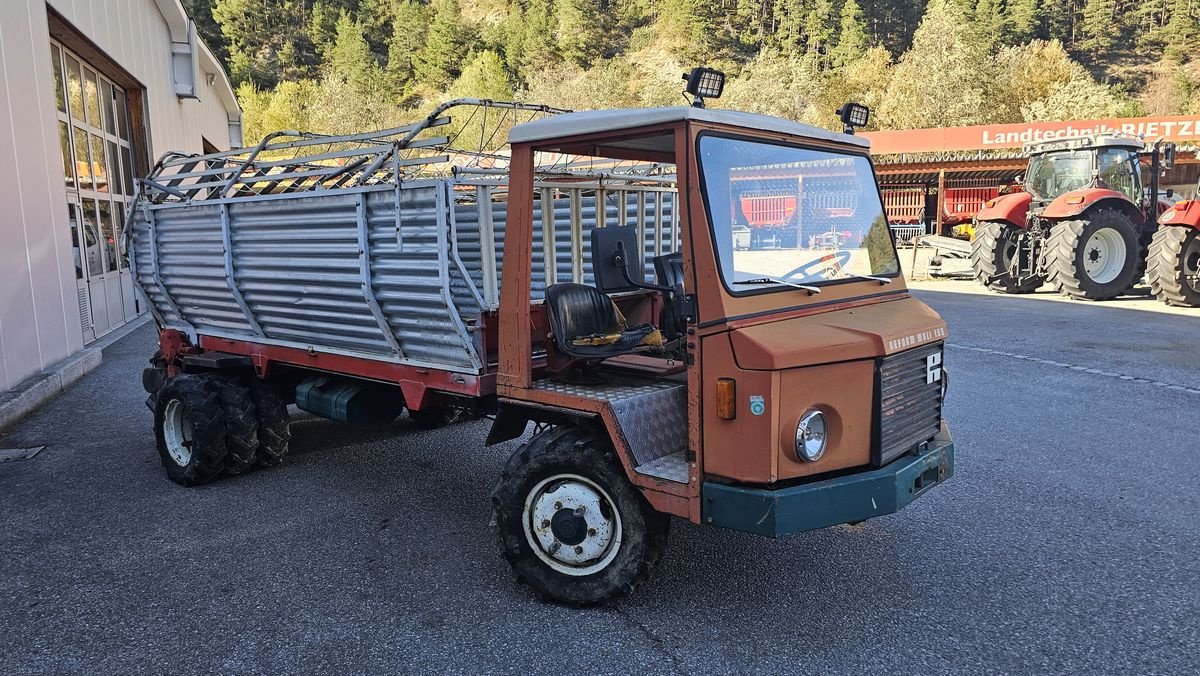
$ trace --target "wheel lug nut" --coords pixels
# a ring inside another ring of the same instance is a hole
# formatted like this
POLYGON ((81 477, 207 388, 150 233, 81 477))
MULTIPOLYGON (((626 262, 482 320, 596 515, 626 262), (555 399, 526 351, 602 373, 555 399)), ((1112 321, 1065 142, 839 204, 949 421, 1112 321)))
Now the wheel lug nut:
POLYGON ((595 536, 597 532, 595 528, 589 528, 587 532, 589 536, 595 536))
POLYGON ((582 516, 585 514, 586 510, 585 506, 581 505, 576 508, 574 513, 578 516, 582 516))
POLYGON ((563 506, 561 502, 555 502, 553 507, 557 510, 562 510, 563 506))
POLYGON ((556 553, 561 547, 561 542, 556 541, 549 547, 551 554, 556 553))
POLYGON ((551 524, 550 520, 546 519, 544 519, 541 523, 541 527, 543 528, 547 528, 551 526, 551 524))
POLYGON ((582 554, 583 550, 582 546, 576 546, 574 551, 578 554, 582 554))

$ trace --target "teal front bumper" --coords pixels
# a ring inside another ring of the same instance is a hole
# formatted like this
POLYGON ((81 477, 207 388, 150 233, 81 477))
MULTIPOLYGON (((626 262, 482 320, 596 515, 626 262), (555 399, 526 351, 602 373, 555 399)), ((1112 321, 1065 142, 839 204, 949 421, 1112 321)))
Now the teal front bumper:
POLYGON ((953 475, 954 445, 944 424, 942 430, 921 452, 898 459, 881 468, 781 489, 750 488, 706 482, 702 488, 702 518, 705 523, 761 535, 773 537, 845 523, 852 523, 896 512, 953 475))

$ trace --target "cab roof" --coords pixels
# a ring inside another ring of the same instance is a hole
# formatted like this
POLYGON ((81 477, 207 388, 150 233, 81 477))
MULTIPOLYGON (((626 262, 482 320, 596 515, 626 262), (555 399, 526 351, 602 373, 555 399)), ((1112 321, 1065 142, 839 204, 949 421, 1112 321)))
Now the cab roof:
POLYGON ((1123 147, 1141 150, 1146 146, 1141 137, 1115 132, 1089 135, 1031 143, 1025 146, 1025 153, 1030 154, 1039 154, 1062 150, 1071 150, 1102 147, 1123 147))
POLYGON ((799 137, 816 139, 869 148, 869 141, 863 137, 840 133, 801 123, 770 116, 737 111, 679 106, 670 107, 585 111, 556 115, 514 126, 509 133, 509 143, 524 143, 556 139, 572 136, 636 128, 659 124, 689 120, 789 134, 799 137))

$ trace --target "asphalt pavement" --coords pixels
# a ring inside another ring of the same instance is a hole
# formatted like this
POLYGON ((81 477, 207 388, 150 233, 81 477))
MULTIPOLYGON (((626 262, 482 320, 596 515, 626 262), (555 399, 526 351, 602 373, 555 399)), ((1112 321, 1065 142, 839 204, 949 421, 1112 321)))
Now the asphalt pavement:
POLYGON ((961 674, 992 673, 1200 673, 1200 447, 1195 428, 1200 402, 1200 316, 1132 311, 1118 303, 1070 303, 955 292, 951 283, 916 292, 951 324, 946 359, 951 381, 946 412, 957 446, 956 477, 900 513, 867 522, 773 540, 674 521, 668 553, 652 578, 628 598, 596 608, 574 609, 541 603, 515 582, 492 541, 488 492, 515 443, 485 448, 486 420, 422 433, 405 420, 369 433, 310 417, 296 418, 291 458, 284 466, 192 489, 175 486, 162 474, 138 376, 155 340, 149 325, 106 349, 102 366, 0 439, 0 448, 46 445, 34 459, 0 465, 0 673, 360 672, 961 674))

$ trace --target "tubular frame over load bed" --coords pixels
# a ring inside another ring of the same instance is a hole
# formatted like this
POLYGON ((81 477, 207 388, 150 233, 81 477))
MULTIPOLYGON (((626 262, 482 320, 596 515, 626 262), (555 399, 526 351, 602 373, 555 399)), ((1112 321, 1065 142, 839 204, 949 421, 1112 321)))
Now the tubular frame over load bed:
MULTIPOLYGON (((465 394, 490 394, 496 350, 493 315, 498 306, 507 205, 507 151, 487 147, 505 125, 560 111, 542 106, 461 99, 441 106, 420 123, 371 133, 329 136, 292 131, 271 133, 256 147, 198 156, 168 152, 140 184, 127 221, 136 278, 160 327, 185 334, 192 346, 396 382, 424 369, 437 370, 449 389, 465 394), (459 140, 479 130, 479 147, 464 150, 459 140), (460 124, 444 114, 453 109, 471 111, 460 124)), ((673 166, 611 162, 596 165, 570 156, 553 156, 539 168, 536 184, 531 302, 538 303, 546 285, 564 281, 591 282, 589 229, 609 225, 636 225, 643 244, 643 261, 650 272, 652 256, 676 250, 679 237, 673 166)))

